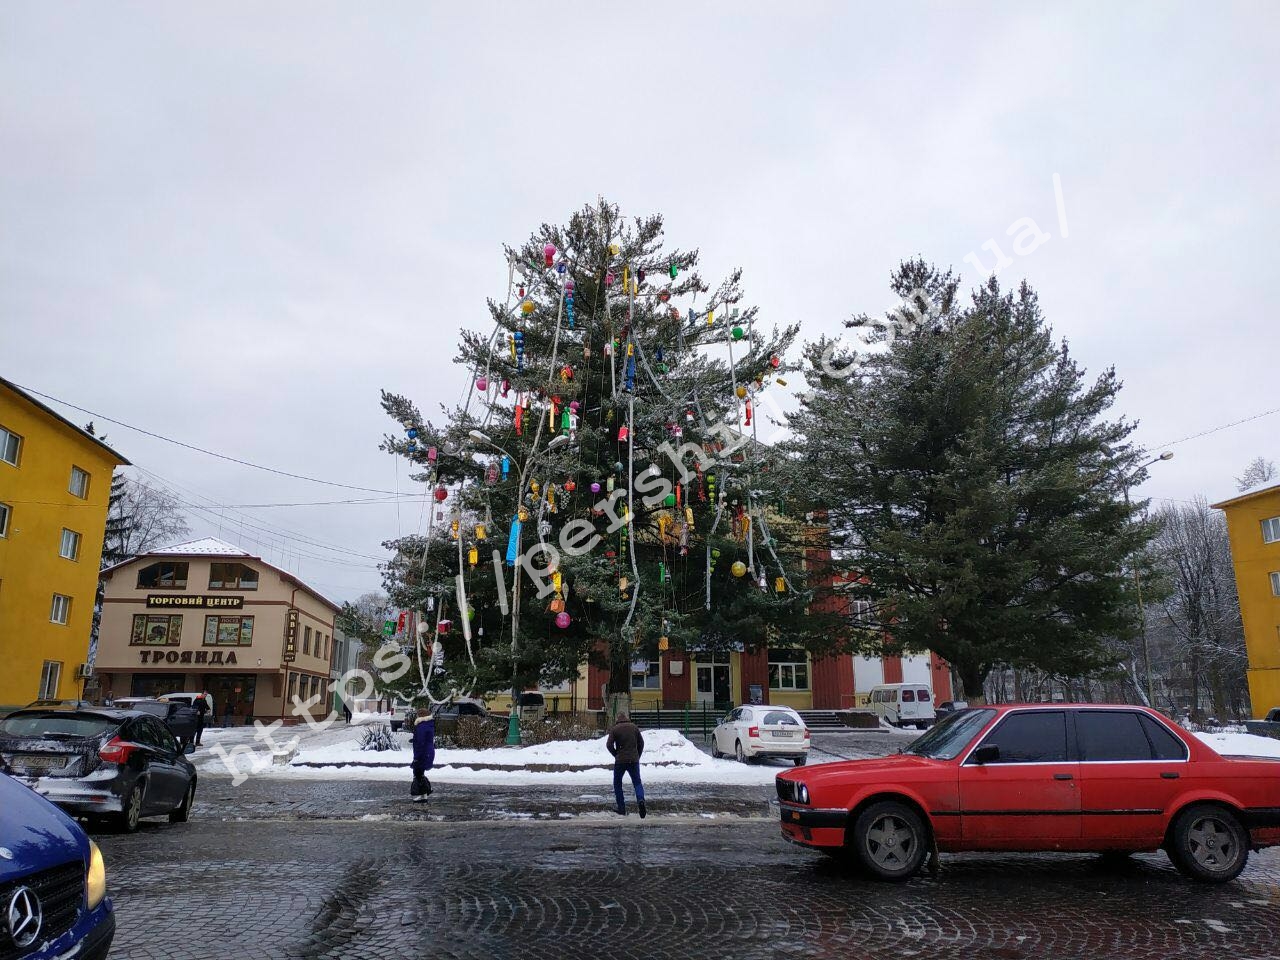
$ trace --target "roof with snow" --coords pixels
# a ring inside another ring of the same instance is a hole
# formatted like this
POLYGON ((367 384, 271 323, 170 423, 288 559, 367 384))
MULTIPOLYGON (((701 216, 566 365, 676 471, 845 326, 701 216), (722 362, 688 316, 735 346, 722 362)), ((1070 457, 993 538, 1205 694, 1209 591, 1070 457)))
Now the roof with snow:
POLYGON ((187 555, 251 557, 250 553, 226 541, 213 537, 207 537, 180 543, 169 547, 148 551, 145 556, 162 556, 187 555))
POLYGON ((1280 480, 1268 480, 1236 493, 1230 497, 1212 505, 1215 508, 1220 509, 1228 505, 1232 505, 1240 501, 1268 492, 1280 489, 1280 480))

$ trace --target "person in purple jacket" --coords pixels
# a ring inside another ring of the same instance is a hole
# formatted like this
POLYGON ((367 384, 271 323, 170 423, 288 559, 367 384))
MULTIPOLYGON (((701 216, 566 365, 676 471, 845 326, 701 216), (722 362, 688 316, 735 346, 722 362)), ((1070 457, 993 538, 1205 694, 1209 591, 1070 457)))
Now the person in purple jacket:
POLYGON ((433 768, 435 755, 434 720, 429 710, 425 708, 419 708, 412 732, 413 750, 412 770, 414 775, 415 790, 420 777, 425 785, 424 791, 414 797, 414 801, 425 801, 431 790, 430 783, 425 777, 426 771, 433 768))

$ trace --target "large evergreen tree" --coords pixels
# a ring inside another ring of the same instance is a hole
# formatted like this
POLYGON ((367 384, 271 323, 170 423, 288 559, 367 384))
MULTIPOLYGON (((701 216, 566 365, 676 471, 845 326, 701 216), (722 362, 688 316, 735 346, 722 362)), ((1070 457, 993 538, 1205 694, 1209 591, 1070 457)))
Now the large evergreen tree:
POLYGON ((448 686, 480 693, 569 679, 588 656, 610 669, 610 692, 627 692, 635 659, 655 659, 664 637, 672 648, 759 648, 785 622, 788 646, 821 646, 833 637, 820 618, 797 618, 814 595, 799 573, 801 530, 780 512, 785 498, 772 449, 756 440, 758 394, 784 369, 782 359, 797 329, 764 330, 755 308, 743 305, 739 271, 713 288, 697 272, 698 252, 663 249, 661 217, 627 219, 604 201, 579 211, 564 225, 544 225, 519 247, 507 247, 508 289, 504 299, 489 301, 490 330, 462 332, 456 362, 468 370, 468 394, 437 423, 427 420, 408 397, 384 391, 383 408, 402 428, 384 439, 382 449, 411 460, 416 478, 435 490, 426 531, 387 544, 397 552, 384 579, 391 602, 427 620, 426 638, 440 637, 448 686), (508 561, 543 542, 560 553, 556 573, 540 574, 549 556, 536 556, 527 570, 508 561), (671 455, 692 443, 712 460, 702 468, 692 451, 671 455), (459 613, 459 570, 472 614, 459 613), (591 549, 565 551, 596 536, 603 538, 591 549))
POLYGON ((867 342, 854 349, 823 340, 807 347, 809 394, 791 421, 796 434, 794 469, 829 517, 841 564, 854 575, 848 594, 873 605, 882 640, 889 651, 933 649, 954 665, 969 696, 980 697, 987 672, 999 664, 1038 669, 1061 676, 1083 675, 1109 666, 1107 638, 1131 633, 1137 620, 1125 563, 1145 546, 1154 531, 1139 515, 1144 503, 1129 503, 1125 491, 1143 479, 1141 452, 1128 441, 1134 425, 1105 417, 1121 385, 1112 369, 1091 382, 1045 323, 1035 294, 1025 283, 1015 292, 1002 291, 994 277, 962 304, 956 277, 917 260, 900 265, 890 284, 903 305, 881 320, 861 315, 848 322, 867 342))

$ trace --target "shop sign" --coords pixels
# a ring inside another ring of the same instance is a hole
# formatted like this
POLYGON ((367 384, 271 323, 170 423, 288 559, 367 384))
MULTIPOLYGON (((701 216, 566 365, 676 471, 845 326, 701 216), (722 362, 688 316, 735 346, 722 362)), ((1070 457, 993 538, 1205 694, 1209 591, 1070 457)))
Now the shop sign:
POLYGON ((295 662, 297 649, 297 638, 299 622, 299 611, 295 608, 290 608, 286 620, 282 662, 295 662))
POLYGON ((147 608, 190 608, 213 609, 243 609, 244 598, 239 596, 193 595, 175 594, 146 595, 146 604, 147 608))
POLYGON ((230 666, 238 663, 235 651, 208 650, 190 651, 178 651, 144 650, 139 652, 140 662, 144 664, 159 664, 222 665, 230 666))

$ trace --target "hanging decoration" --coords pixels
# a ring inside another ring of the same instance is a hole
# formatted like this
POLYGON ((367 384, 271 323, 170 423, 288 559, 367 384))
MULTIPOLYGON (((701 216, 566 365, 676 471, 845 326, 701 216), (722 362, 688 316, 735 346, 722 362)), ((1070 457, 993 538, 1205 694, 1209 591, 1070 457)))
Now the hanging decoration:
POLYGON ((543 252, 545 266, 549 268, 553 266, 555 256, 557 249, 554 243, 549 242, 544 245, 543 252))
POLYGON ((567 612, 562 611, 557 614, 555 619, 555 623, 557 627, 563 630, 568 628, 573 620, 567 612))
POLYGON ((747 568, 746 564, 739 560, 734 562, 731 566, 730 571, 735 578, 742 578, 747 572, 747 568))

